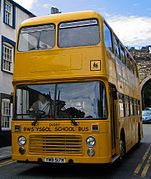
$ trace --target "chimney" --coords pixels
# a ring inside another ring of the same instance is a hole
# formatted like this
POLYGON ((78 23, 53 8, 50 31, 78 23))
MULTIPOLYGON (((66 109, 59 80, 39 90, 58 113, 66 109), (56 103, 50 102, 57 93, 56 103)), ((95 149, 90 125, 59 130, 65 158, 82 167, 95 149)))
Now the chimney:
POLYGON ((51 14, 61 13, 58 8, 54 7, 53 5, 51 8, 51 14))

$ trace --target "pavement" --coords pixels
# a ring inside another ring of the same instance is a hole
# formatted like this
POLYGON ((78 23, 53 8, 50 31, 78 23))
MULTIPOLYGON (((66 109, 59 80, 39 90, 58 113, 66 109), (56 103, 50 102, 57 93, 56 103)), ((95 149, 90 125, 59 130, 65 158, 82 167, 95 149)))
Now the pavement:
POLYGON ((12 154, 11 147, 12 146, 8 146, 4 147, 0 147, 0 161, 3 160, 10 159, 11 157, 11 152, 12 154))

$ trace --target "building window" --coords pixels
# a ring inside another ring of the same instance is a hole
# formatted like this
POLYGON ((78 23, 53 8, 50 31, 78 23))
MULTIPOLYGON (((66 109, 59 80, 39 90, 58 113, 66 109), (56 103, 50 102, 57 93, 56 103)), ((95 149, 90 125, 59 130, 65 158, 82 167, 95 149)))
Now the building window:
POLYGON ((14 28, 15 28, 15 9, 13 4, 6 0, 4 2, 4 23, 14 28))
POLYGON ((1 116, 1 127, 3 130, 7 130, 11 128, 11 124, 12 114, 12 106, 9 99, 2 99, 2 103, 1 116))
POLYGON ((13 60, 14 54, 13 56, 14 51, 14 47, 6 43, 3 43, 3 63, 2 67, 4 71, 11 72, 12 74, 13 70, 13 60))
POLYGON ((12 5, 10 4, 6 1, 5 4, 5 23, 11 26, 12 26, 12 5))
POLYGON ((13 68, 14 56, 15 46, 15 42, 3 36, 2 37, 2 61, 1 70, 5 72, 12 73, 13 73, 13 68))

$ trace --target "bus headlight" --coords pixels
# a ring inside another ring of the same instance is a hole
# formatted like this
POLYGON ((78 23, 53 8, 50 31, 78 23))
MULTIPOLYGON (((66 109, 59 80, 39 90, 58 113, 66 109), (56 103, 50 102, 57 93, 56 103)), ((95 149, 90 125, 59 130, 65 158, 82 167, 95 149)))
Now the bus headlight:
POLYGON ((96 143, 96 139, 92 136, 89 136, 86 140, 86 145, 87 143, 88 147, 94 147, 96 143))
POLYGON ((95 150, 93 148, 89 148, 87 151, 87 154, 91 157, 93 157, 95 154, 95 150))
POLYGON ((18 136, 18 143, 21 147, 22 146, 26 144, 26 138, 24 136, 20 136, 19 138, 18 136))

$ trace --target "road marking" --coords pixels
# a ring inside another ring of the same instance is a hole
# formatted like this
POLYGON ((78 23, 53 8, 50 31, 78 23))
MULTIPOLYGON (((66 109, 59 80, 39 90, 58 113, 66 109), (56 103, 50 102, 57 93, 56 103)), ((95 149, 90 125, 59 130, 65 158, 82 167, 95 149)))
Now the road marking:
POLYGON ((144 168, 141 174, 142 177, 145 177, 147 173, 151 163, 151 155, 150 155, 144 168))
MULTIPOLYGON (((134 174, 136 174, 137 175, 140 171, 143 165, 145 160, 146 160, 151 148, 151 144, 150 144, 145 153, 142 159, 142 160, 137 166, 134 172, 134 174)), ((144 172, 145 174, 145 171, 144 172)))
POLYGON ((17 161, 8 160, 0 163, 0 167, 2 167, 16 162, 17 161))

